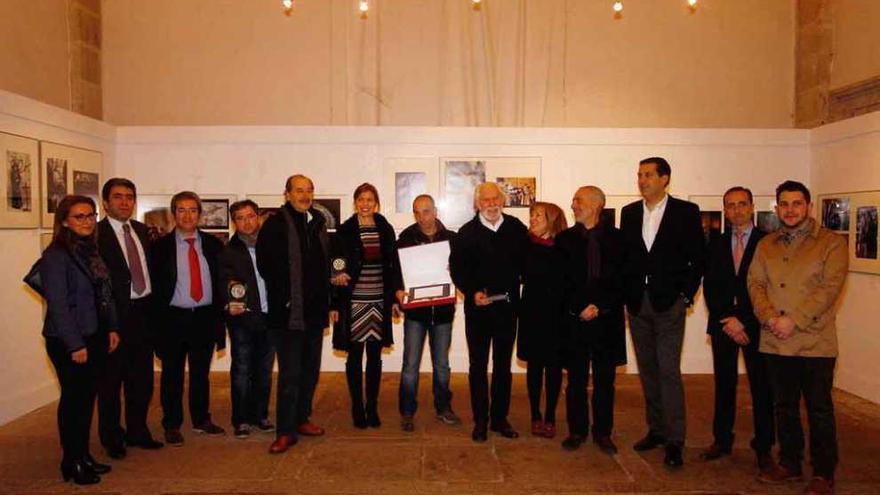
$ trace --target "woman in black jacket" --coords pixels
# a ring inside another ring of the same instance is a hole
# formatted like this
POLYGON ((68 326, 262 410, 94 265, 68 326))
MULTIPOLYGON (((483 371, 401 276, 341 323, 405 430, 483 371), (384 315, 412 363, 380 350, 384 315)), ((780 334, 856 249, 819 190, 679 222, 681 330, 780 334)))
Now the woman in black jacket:
POLYGON ((530 207, 529 244, 527 248, 523 273, 523 293, 520 311, 517 357, 527 362, 527 383, 532 422, 531 431, 533 435, 551 438, 555 437, 555 412, 561 388, 562 370, 560 361, 562 334, 561 330, 563 310, 563 268, 560 254, 554 244, 555 235, 567 228, 566 216, 556 204, 537 202, 530 207), (545 413, 542 417, 540 408, 542 385, 546 380, 546 396, 545 413))
POLYGON ((393 345, 392 318, 400 314, 394 297, 397 272, 394 229, 378 211, 380 202, 376 187, 365 182, 354 191, 355 214, 340 226, 337 232, 333 262, 335 275, 332 280, 334 287, 333 308, 339 312, 339 320, 334 324, 333 345, 335 349, 347 352, 346 375, 352 403, 352 417, 354 425, 359 428, 381 426, 377 404, 382 368, 381 354, 383 348, 393 345), (363 353, 367 354, 366 371, 366 405, 363 398, 363 353), (340 267, 340 260, 344 260, 344 266, 340 267))
POLYGON ((95 399, 97 378, 108 351, 113 353, 119 341, 115 308, 113 303, 108 269, 98 254, 96 240, 96 210, 94 200, 84 196, 65 196, 55 211, 53 240, 42 256, 40 272, 47 308, 43 331, 48 355, 54 366, 60 383, 61 395, 58 407, 58 423, 63 455, 61 466, 62 477, 66 481, 72 478, 76 484, 92 484, 100 481, 99 475, 110 471, 110 466, 95 462, 89 452, 89 438, 95 399))

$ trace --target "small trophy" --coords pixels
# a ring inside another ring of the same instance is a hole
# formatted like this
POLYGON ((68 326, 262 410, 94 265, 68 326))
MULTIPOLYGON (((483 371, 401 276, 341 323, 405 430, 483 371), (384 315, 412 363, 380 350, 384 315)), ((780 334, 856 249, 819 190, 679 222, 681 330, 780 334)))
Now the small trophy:
POLYGON ((347 264, 345 257, 336 257, 332 259, 331 265, 332 271, 331 276, 336 277, 346 272, 347 264))
POLYGON ((237 308, 239 309, 238 313, 247 311, 246 296, 247 298, 247 285, 237 281, 230 281, 228 285, 229 305, 230 314, 233 308, 237 308))

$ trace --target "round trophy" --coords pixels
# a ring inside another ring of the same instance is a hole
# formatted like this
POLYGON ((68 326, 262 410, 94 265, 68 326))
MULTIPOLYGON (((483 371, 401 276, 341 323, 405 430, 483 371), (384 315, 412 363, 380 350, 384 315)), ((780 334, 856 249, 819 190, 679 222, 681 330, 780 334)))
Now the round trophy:
POLYGON ((333 276, 336 276, 345 272, 347 267, 346 258, 338 257, 333 259, 331 263, 332 271, 333 276))

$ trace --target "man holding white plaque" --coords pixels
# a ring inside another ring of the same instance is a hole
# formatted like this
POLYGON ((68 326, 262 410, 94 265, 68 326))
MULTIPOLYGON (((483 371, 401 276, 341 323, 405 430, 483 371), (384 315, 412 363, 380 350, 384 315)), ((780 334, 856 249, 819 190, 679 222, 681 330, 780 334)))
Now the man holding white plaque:
POLYGON ((473 414, 475 425, 471 438, 476 442, 486 442, 489 428, 506 438, 517 438, 518 433, 507 420, 510 405, 512 352, 516 335, 516 310, 519 302, 522 267, 528 239, 528 230, 518 218, 503 213, 506 197, 499 184, 487 181, 476 188, 474 202, 478 213, 461 228, 453 244, 450 259, 452 278, 465 297, 466 335, 469 354, 469 381, 473 414), (487 372, 490 349, 493 355, 491 398, 487 372))
POLYGON ((426 334, 429 338, 433 370, 433 386, 434 406, 437 419, 448 425, 459 425, 461 421, 451 408, 452 394, 449 387, 450 369, 448 356, 455 309, 455 291, 448 269, 450 244, 456 233, 447 230, 439 219, 433 198, 424 193, 413 200, 413 213, 416 222, 401 232, 397 242, 402 278, 399 282, 396 296, 405 312, 404 329, 404 348, 399 395, 399 404, 402 430, 408 432, 414 431, 414 417, 417 405, 420 366, 426 334))

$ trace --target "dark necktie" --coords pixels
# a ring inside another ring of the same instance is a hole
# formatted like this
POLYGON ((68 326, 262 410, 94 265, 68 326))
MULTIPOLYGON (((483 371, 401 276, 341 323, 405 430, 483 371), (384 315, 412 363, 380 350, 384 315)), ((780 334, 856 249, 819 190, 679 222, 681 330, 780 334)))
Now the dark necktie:
POLYGON ((131 277, 131 282, 132 288, 137 295, 141 295, 146 290, 145 276, 140 255, 133 237, 131 233, 131 229, 130 225, 126 223, 123 227, 125 246, 131 277))
POLYGON ((194 301, 199 302, 203 296, 203 291, 201 277, 201 271, 199 257, 194 245, 195 241, 195 238, 184 239, 189 244, 188 255, 190 278, 190 295, 194 301))

